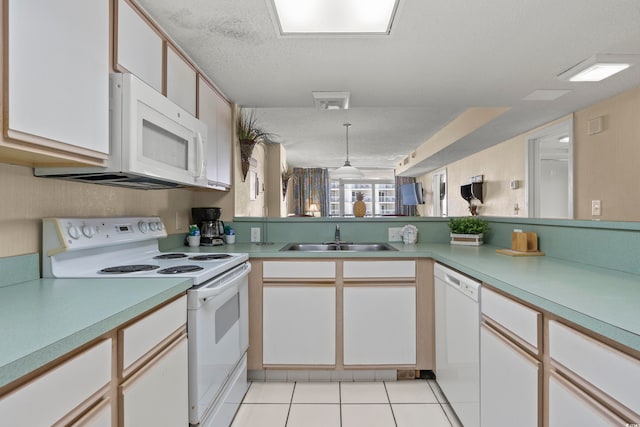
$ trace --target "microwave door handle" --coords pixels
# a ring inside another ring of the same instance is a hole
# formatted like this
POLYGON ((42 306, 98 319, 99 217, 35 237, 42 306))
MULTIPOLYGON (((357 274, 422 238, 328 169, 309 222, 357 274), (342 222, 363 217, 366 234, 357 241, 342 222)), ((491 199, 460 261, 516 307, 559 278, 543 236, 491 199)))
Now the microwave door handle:
POLYGON ((206 172, 205 167, 205 150, 204 141, 202 137, 201 133, 198 132, 195 137, 195 141, 197 146, 197 169, 195 177, 200 178, 204 177, 206 172))
POLYGON ((202 289, 198 290, 198 297, 203 303, 212 297, 220 294, 229 288, 234 286, 238 281, 248 275, 251 270, 251 264, 247 263, 242 266, 242 271, 239 273, 234 271, 232 276, 228 278, 228 280, 213 288, 207 290, 206 286, 202 289))

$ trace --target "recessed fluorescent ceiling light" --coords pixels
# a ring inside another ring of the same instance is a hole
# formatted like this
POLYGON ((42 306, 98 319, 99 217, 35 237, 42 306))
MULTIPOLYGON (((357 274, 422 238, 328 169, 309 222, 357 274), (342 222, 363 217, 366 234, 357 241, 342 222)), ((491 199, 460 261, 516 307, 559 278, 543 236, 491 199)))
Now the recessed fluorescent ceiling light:
POLYGON ((632 55, 596 55, 580 63, 559 75, 558 79, 567 80, 574 82, 597 82, 603 80, 628 68, 632 63, 632 55))
POLYGON ((272 0, 274 6, 282 35, 291 34, 389 34, 392 22, 399 0, 272 0))
POLYGON ((536 90, 522 99, 528 101, 551 101, 557 99, 562 96, 570 92, 570 90, 536 90))

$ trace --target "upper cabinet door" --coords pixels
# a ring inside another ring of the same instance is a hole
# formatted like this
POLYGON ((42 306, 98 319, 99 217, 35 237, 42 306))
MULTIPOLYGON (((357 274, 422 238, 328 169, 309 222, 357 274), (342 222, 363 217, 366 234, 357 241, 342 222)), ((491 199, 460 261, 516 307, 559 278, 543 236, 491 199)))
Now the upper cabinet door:
POLYGON ((105 158, 109 151, 109 20, 110 14, 109 1, 61 0, 53 2, 30 0, 9 0, 7 4, 8 24, 8 88, 8 101, 5 106, 8 122, 5 126, 6 135, 17 140, 30 142, 56 149, 97 158, 105 158))
POLYGON ((163 41, 160 35, 124 0, 118 0, 117 32, 116 49, 116 67, 119 71, 128 72, 134 74, 161 93, 163 88, 163 41))
POLYGON ((214 90, 203 78, 199 76, 198 93, 199 119, 205 122, 208 127, 207 152, 207 175, 209 186, 221 189, 228 189, 231 185, 232 147, 232 114, 231 105, 214 90))
POLYGON ((168 46, 167 49, 167 97, 171 100, 190 113, 195 116, 196 112, 196 72, 179 54, 175 52, 173 48, 168 46))
POLYGON ((221 97, 217 95, 217 107, 216 107, 217 121, 217 180, 220 185, 230 188, 232 183, 232 162, 233 158, 232 143, 233 132, 232 109, 231 104, 221 97))

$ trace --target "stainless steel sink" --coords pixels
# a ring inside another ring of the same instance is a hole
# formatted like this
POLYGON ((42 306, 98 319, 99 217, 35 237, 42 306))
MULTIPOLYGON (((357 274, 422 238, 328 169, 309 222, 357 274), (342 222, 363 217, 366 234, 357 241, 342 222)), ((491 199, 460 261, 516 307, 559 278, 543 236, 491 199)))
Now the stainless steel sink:
POLYGON ((359 252, 382 251, 396 251, 398 250, 386 243, 289 243, 279 251, 292 251, 315 252, 335 251, 348 252, 359 252))

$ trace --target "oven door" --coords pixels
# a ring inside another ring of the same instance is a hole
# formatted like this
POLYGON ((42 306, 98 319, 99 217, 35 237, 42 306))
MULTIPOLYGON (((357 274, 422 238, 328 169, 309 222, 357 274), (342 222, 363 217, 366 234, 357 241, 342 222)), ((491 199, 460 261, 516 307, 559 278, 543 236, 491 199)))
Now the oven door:
POLYGON ((189 395, 190 423, 196 424, 202 420, 215 403, 232 372, 246 350, 248 333, 248 303, 247 299, 248 277, 251 267, 249 263, 245 263, 199 287, 188 291, 189 379, 189 395))

